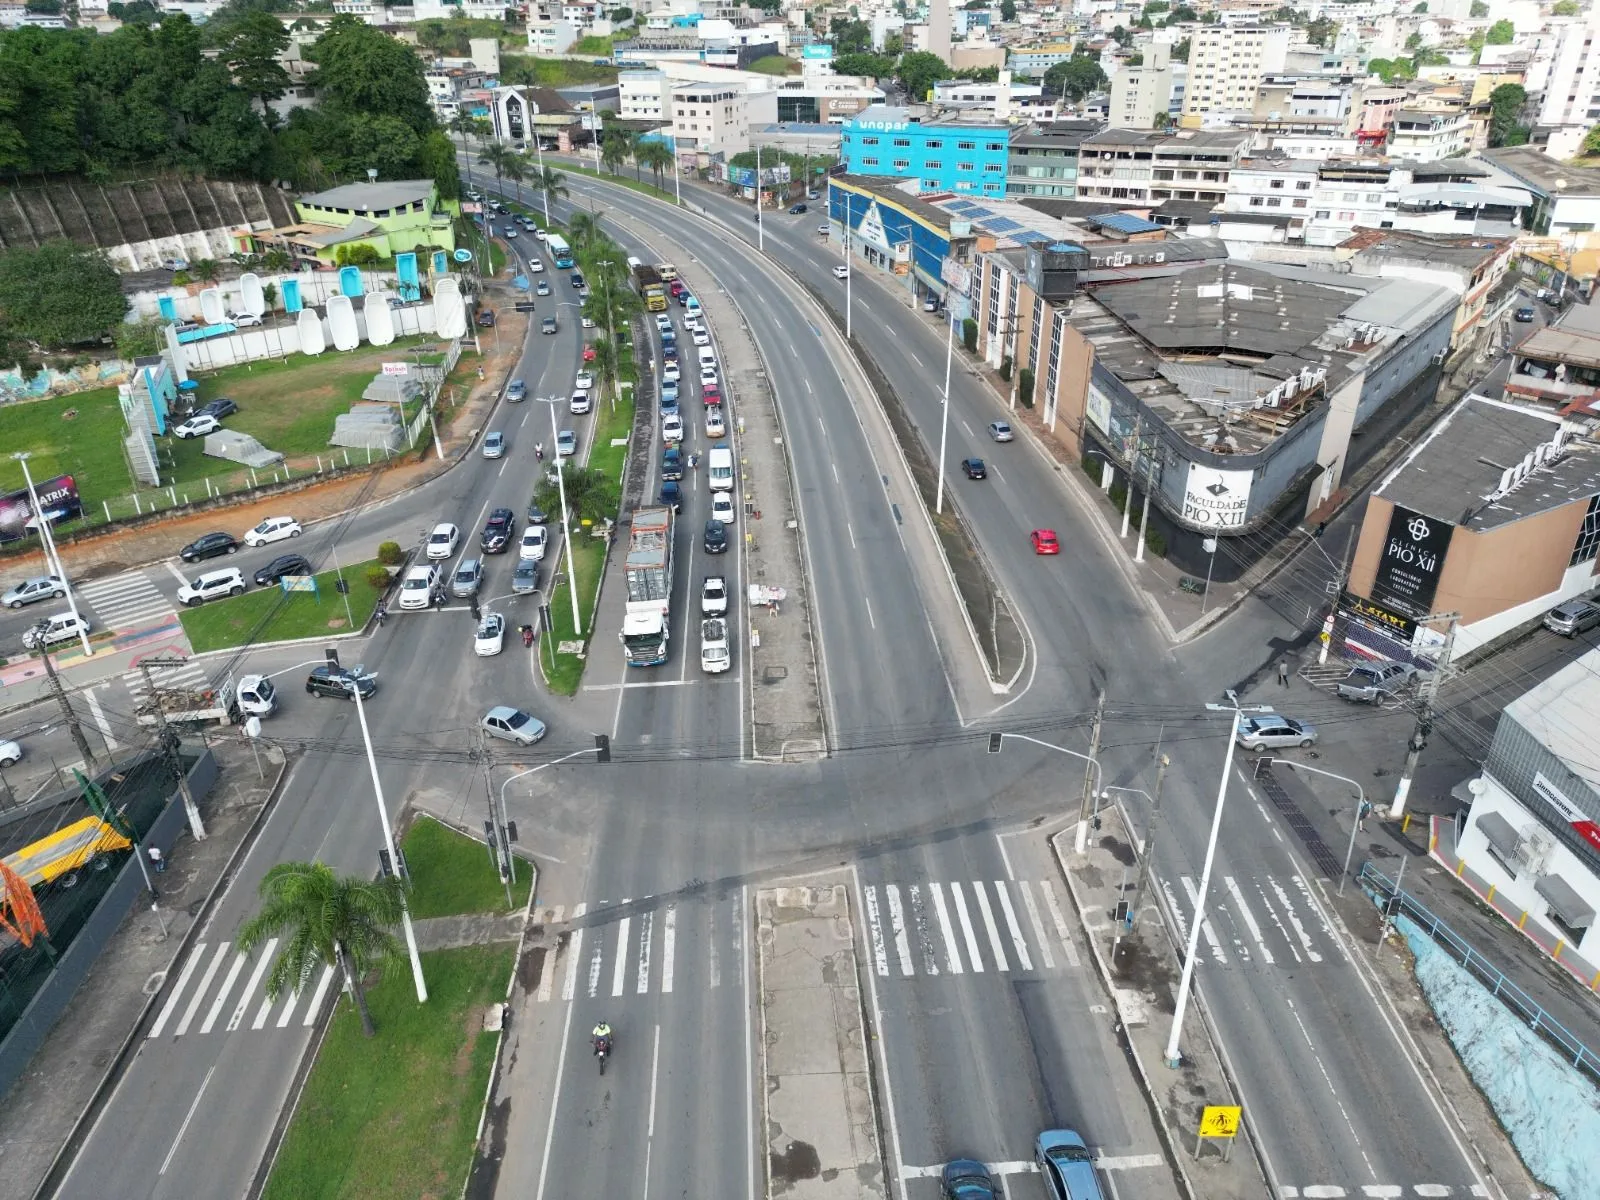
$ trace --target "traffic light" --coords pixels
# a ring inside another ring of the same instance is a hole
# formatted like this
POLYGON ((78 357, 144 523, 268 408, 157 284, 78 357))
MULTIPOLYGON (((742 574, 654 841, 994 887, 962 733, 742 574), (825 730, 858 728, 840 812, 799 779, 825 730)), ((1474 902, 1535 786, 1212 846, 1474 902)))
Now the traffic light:
POLYGON ((1003 737, 1003 733, 992 733, 989 735, 988 748, 988 752, 992 754, 997 754, 1001 752, 1002 743, 1003 737))

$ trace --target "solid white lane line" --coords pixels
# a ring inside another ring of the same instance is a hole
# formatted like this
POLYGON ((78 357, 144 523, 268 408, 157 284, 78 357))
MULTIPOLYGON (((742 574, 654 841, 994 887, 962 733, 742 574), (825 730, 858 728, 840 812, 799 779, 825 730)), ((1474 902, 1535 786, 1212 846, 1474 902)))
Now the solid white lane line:
POLYGON ((210 1033, 220 1016, 234 984, 241 973, 246 961, 242 954, 236 954, 228 972, 200 1029, 201 1034, 210 1033))
POLYGON ((996 921, 986 892, 981 881, 972 881, 971 886, 985 926, 996 962, 996 969, 1003 972, 1009 971, 1009 965, 996 921))
POLYGON ((1055 894, 1052 883, 1047 880, 1040 883, 1056 934, 1063 948, 1068 965, 1076 969, 1080 964, 1077 950, 1065 920, 1062 909, 1055 894))
POLYGON ((970 919, 965 898, 959 882, 953 882, 950 886, 959 921, 961 925, 971 968, 974 973, 981 973, 985 970, 975 932, 970 919))
POLYGON ((646 994, 648 990, 650 974, 653 927, 653 912, 641 915, 640 928, 640 940, 636 989, 636 994, 646 994))
POLYGON ((1234 903, 1235 907, 1256 945, 1258 952, 1267 965, 1275 965, 1274 956, 1263 940, 1261 930, 1234 877, 1224 875, 1223 882, 1234 903))
POLYGON ((1006 871, 1007 879, 1013 881, 1016 877, 1006 849, 1004 836, 996 833, 995 837, 1001 858, 1006 871))
MULTIPOLYGON (((249 1003, 271 963, 278 939, 272 937, 263 949, 260 958, 240 995, 238 1003, 226 1027, 227 1032, 232 1032, 238 1029, 249 1003)), ((264 1022, 267 1008, 264 1004, 258 1018, 264 1022)))
POLYGON ((1007 886, 1004 882, 996 881, 992 884, 997 894, 1011 937, 1016 954, 1023 970, 1033 971, 1031 958, 1014 910, 1007 886))
POLYGON ((874 963, 878 976, 888 976, 887 954, 880 919, 875 885, 864 886, 864 898, 874 963))
MULTIPOLYGON (((567 964, 562 990, 562 1001, 571 1001, 574 997, 584 935, 584 929, 580 927, 573 930, 567 949, 567 964)), ((573 915, 575 920, 585 914, 586 904, 581 903, 575 907, 573 915)))
POLYGON ((93 690, 88 689, 82 692, 93 717, 95 723, 100 730, 107 748, 113 750, 117 748, 119 744, 112 734, 109 724, 93 690))
POLYGON ((670 994, 673 989, 676 908, 674 904, 666 909, 662 951, 662 994, 670 994))
POLYGON ((311 998, 306 1014, 302 1022, 303 1026, 310 1027, 315 1023, 319 1009, 335 976, 335 968, 330 965, 325 967, 311 998))
POLYGON ((555 1127, 559 1109, 559 1100, 575 1005, 569 1004, 564 1022, 556 1076, 551 1094, 553 1098, 550 1108, 535 1200, 543 1200, 555 1127))
POLYGON ((658 1023, 654 1028, 650 1093, 650 1100, 648 1114, 642 1197, 648 1200, 650 1164, 656 1109, 660 1040, 660 1027, 658 1023))
POLYGON ((164 1175, 171 1163, 193 1117, 199 1106, 216 1068, 215 1063, 208 1071, 183 1121, 172 1142, 157 1174, 164 1175))
POLYGON ((629 941, 631 917, 625 916, 619 920, 611 993, 614 998, 621 996, 627 967, 626 957, 629 941))
POLYGON ((1024 905, 1038 945, 1045 969, 1054 970, 1055 964, 1041 916, 1030 885, 1026 880, 1020 884, 1024 905))
POLYGON ((184 1035, 192 1022, 209 988, 211 983, 231 945, 230 941, 220 943, 203 976, 196 986, 194 993, 175 1032, 176 1037, 184 1035))
POLYGON ((863 595, 863 601, 871 628, 876 629, 875 619, 869 597, 863 595))
POLYGON ((151 1039, 159 1037, 176 1008, 190 977, 200 962, 206 947, 206 943, 200 943, 192 951, 155 1023, 147 1036, 151 1039))
POLYGON ((908 977, 914 974, 914 969, 901 899, 898 885, 886 884, 885 889, 897 954, 901 965, 902 975, 908 977))
POLYGON ((951 921, 947 909, 941 884, 936 882, 930 884, 935 910, 945 944, 947 970, 953 974, 963 974, 963 966, 951 921))

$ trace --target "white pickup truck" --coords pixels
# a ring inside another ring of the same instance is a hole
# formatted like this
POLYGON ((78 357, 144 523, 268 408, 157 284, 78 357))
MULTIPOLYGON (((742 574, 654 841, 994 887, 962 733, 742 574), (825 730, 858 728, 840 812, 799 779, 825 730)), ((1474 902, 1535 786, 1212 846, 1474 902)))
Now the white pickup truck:
POLYGON ((726 619, 718 617, 710 617, 701 622, 701 662, 703 671, 709 673, 719 673, 727 671, 731 665, 731 658, 729 650, 726 619))
POLYGON ((248 673, 235 681, 229 680, 218 689, 158 689, 155 698, 138 704, 135 709, 136 720, 143 725, 158 725, 164 715, 167 723, 242 723, 250 716, 267 717, 277 709, 277 692, 269 677, 248 673))

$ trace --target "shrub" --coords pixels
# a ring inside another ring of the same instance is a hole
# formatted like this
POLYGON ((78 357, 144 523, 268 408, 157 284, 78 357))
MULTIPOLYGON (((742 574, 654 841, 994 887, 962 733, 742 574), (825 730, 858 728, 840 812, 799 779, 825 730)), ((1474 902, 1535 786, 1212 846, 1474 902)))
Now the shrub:
POLYGON ((1018 378, 1018 396, 1021 403, 1030 410, 1034 405, 1034 371, 1030 368, 1023 368, 1020 372, 1018 378))
POLYGON ((1009 382, 1012 378, 1014 366, 1011 356, 1004 356, 1001 364, 999 373, 1002 379, 1009 382))
POLYGON ((1165 557, 1167 546, 1165 536, 1158 530, 1151 528, 1146 531, 1145 542, 1147 548, 1150 552, 1158 557, 1165 557))
POLYGON ((382 566, 373 566, 366 571, 366 582, 376 591, 383 591, 389 586, 390 578, 388 570, 382 566))
POLYGON ((1103 468, 1103 460, 1095 455, 1084 454, 1080 460, 1080 465, 1086 476, 1098 485, 1103 468))
POLYGON ((978 338, 978 324, 976 320, 970 317, 963 320, 962 329, 962 342, 969 353, 976 353, 978 338))
POLYGON ((404 560, 404 553, 400 545, 393 541, 387 541, 379 545, 377 552, 378 561, 386 565, 398 565, 404 560))
POLYGON ((185 287, 192 283, 193 279, 187 270, 179 270, 174 272, 172 279, 172 285, 176 287, 185 287))
POLYGON ((1112 484, 1107 493, 1114 507, 1120 511, 1123 507, 1124 501, 1128 490, 1119 475, 1112 484))

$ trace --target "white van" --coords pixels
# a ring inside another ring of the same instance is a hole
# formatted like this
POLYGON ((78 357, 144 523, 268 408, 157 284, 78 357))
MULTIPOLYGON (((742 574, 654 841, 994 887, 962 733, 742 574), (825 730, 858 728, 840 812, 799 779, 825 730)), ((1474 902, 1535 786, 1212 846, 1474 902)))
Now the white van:
POLYGON ((697 348, 699 363, 702 370, 709 367, 715 368, 717 364, 714 348, 708 345, 697 348))
POLYGON ((731 450, 726 444, 719 444, 710 449, 707 460, 709 487, 714 490, 730 490, 734 488, 734 462, 731 450))

